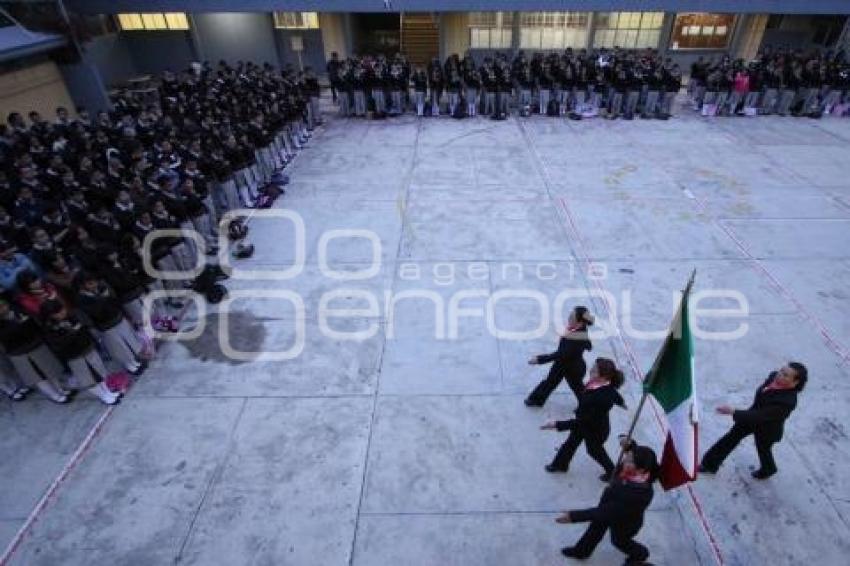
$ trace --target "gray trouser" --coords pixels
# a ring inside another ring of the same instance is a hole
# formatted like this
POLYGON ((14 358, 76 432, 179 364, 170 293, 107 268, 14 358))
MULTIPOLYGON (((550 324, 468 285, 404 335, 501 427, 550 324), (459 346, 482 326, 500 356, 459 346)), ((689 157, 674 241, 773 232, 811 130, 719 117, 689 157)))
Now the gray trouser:
POLYGON ((772 114, 775 110, 777 102, 778 96, 778 90, 774 88, 767 88, 762 99, 761 104, 761 112, 764 114, 772 114))
POLYGON ((678 93, 674 91, 667 91, 669 92, 664 92, 661 104, 661 113, 672 117, 674 104, 676 97, 678 93))
POLYGON ((729 95, 726 109, 727 113, 731 114, 735 112, 743 97, 743 93, 736 91, 732 91, 729 95))
POLYGON ((375 104, 376 111, 381 113, 386 112, 386 102, 384 93, 383 89, 373 89, 372 94, 375 104))
POLYGON ((527 106, 531 104, 531 89, 520 89, 519 98, 519 104, 521 108, 527 106))
POLYGON ((460 101, 460 96, 459 92, 451 91, 448 94, 449 114, 454 115, 456 109, 460 101))
POLYGON ((610 112, 615 115, 619 115, 622 109, 624 94, 614 91, 614 93, 610 96, 609 109, 610 112))
POLYGON ((758 108, 760 93, 761 92, 755 91, 753 92, 748 92, 746 96, 744 104, 744 108, 758 108))
POLYGON ((422 117, 424 114, 424 108, 425 98, 426 94, 425 91, 420 91, 418 90, 414 92, 414 99, 416 107, 417 115, 422 117))
POLYGON ((495 110, 495 92, 485 92, 485 108, 484 112, 488 115, 493 113, 495 110))
POLYGON ((354 112, 356 116, 366 116, 366 100, 365 93, 362 89, 360 90, 354 90, 354 112))
POLYGON ((633 91, 628 91, 626 96, 624 112, 630 115, 633 115, 637 107, 640 95, 640 91, 632 90, 633 91))
POLYGON ((224 209, 228 211, 237 209, 241 207, 235 181, 232 177, 227 180, 219 184, 219 191, 223 201, 224 209))
POLYGON ((792 89, 786 89, 781 92, 778 104, 777 111, 780 115, 786 115, 790 110, 792 104, 794 100, 796 92, 792 89))
POLYGON ((51 381, 54 385, 59 386, 63 370, 59 362, 46 345, 43 344, 25 354, 13 355, 8 358, 14 368, 18 378, 26 386, 32 387, 45 378, 51 381))
POLYGON ((841 99, 841 91, 837 89, 830 89, 825 95, 822 102, 821 106, 823 111, 827 113, 831 113, 833 108, 836 104, 840 103, 841 99))
POLYGON ((808 88, 803 90, 803 101, 802 112, 808 113, 816 110, 816 107, 819 96, 819 88, 808 88))
POLYGON ((438 116, 440 113, 440 92, 432 88, 430 97, 431 101, 431 112, 432 116, 438 116))
POLYGON ((696 105, 701 105, 705 97, 706 91, 706 87, 698 83, 693 90, 693 99, 696 105))
POLYGON ((586 102, 586 98, 587 94, 585 90, 581 88, 576 88, 573 96, 574 104, 573 108, 575 112, 580 112, 584 111, 586 102))
POLYGON ((402 98, 402 92, 398 90, 391 91, 392 108, 394 112, 400 113, 404 113, 404 106, 402 98))
POLYGON ((81 389, 86 389, 94 386, 106 378, 108 374, 101 358, 96 349, 94 347, 82 356, 67 361, 68 366, 74 376, 75 386, 81 389))
POLYGON ((142 352, 142 345, 129 324, 126 320, 121 320, 118 325, 100 333, 103 340, 104 345, 112 358, 126 368, 130 370, 142 352))
POLYGON ((548 111, 548 107, 551 94, 551 90, 541 88, 539 91, 539 103, 540 107, 539 109, 539 113, 545 115, 548 111))
POLYGON ((565 88, 555 90, 555 94, 559 107, 559 113, 564 114, 569 110, 570 103, 572 96, 571 89, 565 88))
POLYGON ((339 96, 340 115, 344 117, 350 116, 351 112, 351 103, 349 95, 346 91, 340 91, 339 96))
POLYGON ((659 98, 659 92, 656 90, 649 90, 646 95, 646 97, 643 108, 643 115, 647 116, 655 114, 657 111, 658 102, 659 98))
POLYGON ((716 98, 715 96, 714 103, 717 107, 716 114, 721 114, 724 107, 729 96, 729 93, 725 91, 721 91, 716 93, 716 98))
POLYGON ((469 116, 473 116, 477 115, 478 99, 478 93, 477 89, 471 87, 466 89, 467 113, 469 116))

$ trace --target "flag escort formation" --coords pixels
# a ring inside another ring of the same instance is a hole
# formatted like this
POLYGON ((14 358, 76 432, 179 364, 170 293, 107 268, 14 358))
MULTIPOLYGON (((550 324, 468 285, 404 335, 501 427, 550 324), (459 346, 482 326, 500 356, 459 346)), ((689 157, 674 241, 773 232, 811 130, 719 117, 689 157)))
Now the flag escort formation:
POLYGON ((603 468, 599 479, 608 484, 595 507, 567 511, 555 520, 558 524, 588 523, 587 529, 575 544, 561 549, 566 558, 587 559, 608 531, 613 546, 626 555, 625 565, 649 564, 650 550, 635 539, 642 527, 645 513, 653 498, 653 487, 656 481, 667 491, 697 480, 698 472, 713 475, 742 439, 753 434, 760 467, 751 474, 757 480, 766 480, 778 471, 770 448, 782 438, 784 424, 796 407, 798 394, 803 390, 808 378, 807 368, 796 360, 771 373, 756 391, 753 402, 748 409, 737 409, 725 404, 716 408, 717 415, 732 416, 733 427, 705 453, 700 464, 698 454, 698 403, 695 384, 694 343, 689 321, 688 301, 695 277, 694 271, 684 289, 677 310, 654 362, 642 381, 642 394, 627 431, 619 436, 620 452, 613 462, 603 446, 611 431, 609 413, 614 406, 627 410, 626 403, 618 391, 624 381, 623 372, 609 358, 597 357, 587 374, 583 354, 593 348, 587 333, 595 318, 586 306, 577 306, 571 312, 566 329, 554 353, 531 357, 529 364, 553 363, 548 375, 524 401, 529 408, 539 408, 564 379, 578 400, 574 417, 545 423, 539 428, 569 433, 552 462, 544 466, 548 473, 568 473, 572 458, 583 442, 589 456, 603 468), (660 462, 651 447, 638 444, 634 437, 637 423, 647 402, 654 403, 663 417, 665 436, 660 462))

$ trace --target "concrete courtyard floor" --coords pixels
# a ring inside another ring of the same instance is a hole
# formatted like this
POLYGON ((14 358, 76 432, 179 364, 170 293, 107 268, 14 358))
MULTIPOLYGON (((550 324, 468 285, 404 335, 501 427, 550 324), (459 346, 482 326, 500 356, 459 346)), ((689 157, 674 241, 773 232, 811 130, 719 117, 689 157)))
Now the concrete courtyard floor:
MULTIPOLYGON (((568 290, 562 311, 579 302, 590 304, 601 320, 609 317, 605 300, 574 296, 605 290, 615 324, 602 324, 588 361, 600 354, 615 358, 628 377, 624 391, 631 411, 613 410, 613 431, 624 431, 640 394, 639 377, 650 365, 660 341, 642 338, 630 329, 663 330, 672 314, 674 294, 697 268, 696 290, 731 289, 746 297, 748 316, 704 321, 701 327, 718 332, 748 324, 746 335, 733 341, 696 340, 702 449, 718 438, 730 422, 712 410, 723 401, 744 407, 767 372, 794 358, 810 366, 810 383, 775 453, 781 472, 765 483, 749 478, 757 459, 751 439, 733 454, 717 476, 700 478, 691 491, 657 492, 639 539, 650 547, 655 564, 717 564, 744 565, 845 564, 850 551, 847 411, 850 401, 850 120, 700 118, 687 115, 668 121, 572 121, 541 118, 508 121, 399 118, 380 122, 328 120, 290 171, 293 180, 280 204, 303 217, 305 269, 291 280, 232 279, 229 318, 211 308, 195 341, 165 343, 151 368, 114 412, 82 398, 62 408, 37 399, 0 405, 0 544, 16 543, 7 563, 21 566, 132 565, 551 565, 565 563, 558 550, 578 539, 584 527, 555 525, 558 511, 594 505, 602 489, 597 466, 580 449, 568 475, 548 475, 543 469, 564 436, 538 430, 542 422, 568 416, 576 403, 563 385, 543 410, 527 409, 521 400, 547 369, 525 365, 528 356, 555 348, 554 322, 543 336, 523 341, 492 335, 482 314, 488 298, 499 296, 490 321, 502 330, 529 330, 541 323, 535 295, 552 303, 568 290), (297 346, 297 334, 305 335, 302 355, 280 362, 267 353, 231 360, 219 350, 219 323, 227 326, 234 349, 273 352, 297 346), (452 300, 463 309, 455 338, 437 338, 452 315, 452 300), (360 309, 352 315, 322 320, 318 313, 324 297, 335 308, 360 309), (329 230, 369 230, 381 241, 376 250, 361 232, 328 241, 329 230), (364 331, 357 341, 328 335, 327 326, 338 332, 364 331), (331 270, 367 276, 350 282, 332 278, 331 270), (398 299, 390 318, 384 292, 398 299), (303 299, 303 313, 287 301, 294 294, 303 299), (34 521, 26 521, 49 488, 34 521)), ((289 267, 300 255, 292 222, 254 217, 250 230, 257 254, 237 267, 264 271, 289 267)), ((662 432, 649 408, 638 423, 637 439, 659 448, 662 432)), ((588 564, 619 564, 622 556, 605 539, 588 564)), ((702 306, 732 308, 729 299, 707 299, 702 306)))

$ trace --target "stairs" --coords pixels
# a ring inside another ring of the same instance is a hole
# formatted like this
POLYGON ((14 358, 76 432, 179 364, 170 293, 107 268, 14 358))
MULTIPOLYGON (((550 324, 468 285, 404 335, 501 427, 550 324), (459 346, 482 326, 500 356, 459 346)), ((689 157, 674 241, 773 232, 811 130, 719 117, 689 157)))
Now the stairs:
POLYGON ((401 50, 405 55, 410 63, 415 66, 419 65, 424 66, 434 57, 439 57, 439 28, 435 17, 429 12, 403 12, 401 16, 401 50))

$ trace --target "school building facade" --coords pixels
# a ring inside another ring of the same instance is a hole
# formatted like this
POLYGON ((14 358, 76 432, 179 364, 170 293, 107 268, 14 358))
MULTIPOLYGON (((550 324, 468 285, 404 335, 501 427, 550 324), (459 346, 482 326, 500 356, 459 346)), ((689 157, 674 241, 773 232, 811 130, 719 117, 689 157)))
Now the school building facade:
MULTIPOLYGON (((850 1, 846 0, 545 0, 243 0, 67 0, 55 2, 56 36, 66 41, 61 49, 54 44, 14 60, 12 71, 18 72, 32 65, 55 64, 74 103, 94 108, 107 107, 109 90, 139 76, 186 68, 194 61, 245 60, 299 68, 310 66, 321 74, 333 51, 344 57, 355 54, 404 52, 415 65, 455 53, 479 56, 496 51, 506 52, 575 49, 618 46, 629 49, 654 48, 676 60, 686 72, 693 59, 727 53, 736 58, 751 59, 762 45, 850 51, 850 1)), ((25 2, 0 2, 22 27, 31 29, 25 2)), ((11 66, 2 59, 5 47, 0 40, 0 82, 11 66)), ((35 25, 44 25, 44 9, 35 25)))

